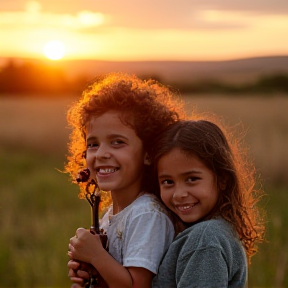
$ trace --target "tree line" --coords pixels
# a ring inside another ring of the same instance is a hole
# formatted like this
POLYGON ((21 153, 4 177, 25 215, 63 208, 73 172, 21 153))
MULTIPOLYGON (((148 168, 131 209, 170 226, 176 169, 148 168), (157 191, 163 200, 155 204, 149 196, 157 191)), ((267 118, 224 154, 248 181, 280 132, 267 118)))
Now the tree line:
MULTIPOLYGON (((7 94, 20 95, 26 94, 45 95, 68 95, 81 93, 90 79, 80 75, 73 80, 69 80, 62 69, 58 67, 28 63, 17 65, 11 59, 0 71, 0 93, 3 95, 7 94)), ((263 93, 267 94, 276 92, 288 94, 288 74, 282 73, 260 77, 252 83, 236 84, 223 83, 217 80, 204 80, 196 82, 194 81, 185 82, 165 83, 157 74, 151 77, 177 90, 182 93, 227 93, 231 94, 254 93, 263 93)), ((143 75, 142 78, 149 78, 143 75)))

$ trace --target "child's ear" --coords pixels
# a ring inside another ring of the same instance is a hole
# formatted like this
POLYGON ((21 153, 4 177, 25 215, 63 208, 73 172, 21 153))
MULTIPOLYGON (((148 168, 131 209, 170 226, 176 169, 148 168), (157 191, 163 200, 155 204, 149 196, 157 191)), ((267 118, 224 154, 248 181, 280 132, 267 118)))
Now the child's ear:
POLYGON ((147 152, 146 151, 144 158, 144 165, 151 165, 151 161, 149 156, 147 152))
POLYGON ((219 187, 221 191, 222 191, 226 190, 227 184, 227 179, 228 177, 226 175, 222 175, 221 179, 219 179, 219 187))
POLYGON ((221 184, 219 186, 221 191, 224 191, 225 190, 227 186, 226 182, 222 181, 218 184, 221 184))

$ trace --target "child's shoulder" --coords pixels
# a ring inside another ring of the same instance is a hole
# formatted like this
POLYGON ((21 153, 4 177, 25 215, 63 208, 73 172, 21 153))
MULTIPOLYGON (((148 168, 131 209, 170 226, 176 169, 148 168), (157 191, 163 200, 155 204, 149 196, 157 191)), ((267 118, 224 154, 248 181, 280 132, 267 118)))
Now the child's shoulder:
POLYGON ((130 206, 131 213, 135 213, 139 214, 159 212, 162 213, 167 214, 167 210, 166 208, 155 195, 147 193, 140 196, 136 199, 134 201, 130 206))
POLYGON ((182 237, 186 238, 187 242, 192 243, 197 243, 197 246, 201 245, 202 246, 217 245, 221 243, 226 242, 235 241, 235 238, 239 238, 238 237, 231 224, 225 220, 221 218, 215 218, 217 219, 212 219, 200 222, 193 225, 182 232, 176 237, 182 238, 182 237))
POLYGON ((196 231, 207 234, 220 234, 222 235, 225 231, 229 233, 233 230, 232 225, 227 221, 220 217, 212 219, 208 220, 199 222, 192 226, 194 230, 195 231, 196 231))
POLYGON ((173 225, 168 215, 168 213, 164 205, 160 202, 156 196, 149 194, 145 194, 140 196, 136 199, 128 206, 120 212, 110 218, 111 223, 127 226, 125 227, 132 227, 132 229, 139 225, 144 227, 148 224, 147 229, 150 224, 151 228, 155 224, 154 230, 157 225, 164 226, 169 226, 169 229, 174 236, 174 230, 173 225))

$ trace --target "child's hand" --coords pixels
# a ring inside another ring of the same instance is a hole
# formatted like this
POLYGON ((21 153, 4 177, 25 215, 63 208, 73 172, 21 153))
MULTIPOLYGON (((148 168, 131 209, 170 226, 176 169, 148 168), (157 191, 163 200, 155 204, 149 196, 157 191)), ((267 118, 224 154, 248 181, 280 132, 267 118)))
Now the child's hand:
POLYGON ((98 234, 94 235, 92 234, 87 230, 83 228, 78 228, 76 232, 76 236, 75 236, 70 239, 69 246, 68 256, 72 259, 79 260, 88 263, 92 263, 92 260, 101 257, 102 252, 103 253, 107 253, 103 247, 100 238, 98 234))
POLYGON ((71 281, 74 283, 81 285, 87 280, 89 279, 89 274, 86 272, 78 269, 81 269, 80 264, 81 263, 71 260, 70 260, 67 265, 69 269, 68 276, 69 276, 71 281))
POLYGON ((80 284, 73 283, 70 288, 80 288, 84 286, 78 285, 80 284))

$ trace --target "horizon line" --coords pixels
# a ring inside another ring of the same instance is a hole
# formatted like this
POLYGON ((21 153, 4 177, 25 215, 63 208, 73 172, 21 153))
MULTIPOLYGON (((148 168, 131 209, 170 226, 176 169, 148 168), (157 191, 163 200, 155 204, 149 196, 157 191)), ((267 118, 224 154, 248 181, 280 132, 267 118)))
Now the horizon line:
POLYGON ((158 59, 142 60, 138 59, 132 60, 110 60, 106 59, 88 58, 73 58, 67 59, 63 58, 58 60, 51 60, 44 58, 38 58, 11 56, 0 56, 0 62, 4 60, 29 61, 38 61, 52 63, 70 62, 85 61, 109 62, 115 62, 119 63, 128 62, 179 62, 226 62, 237 61, 253 59, 275 58, 284 58, 288 57, 288 54, 285 54, 281 55, 251 56, 243 57, 238 57, 226 59, 214 60, 209 59, 205 60, 184 60, 168 59, 166 60, 162 59, 156 60, 158 59))

